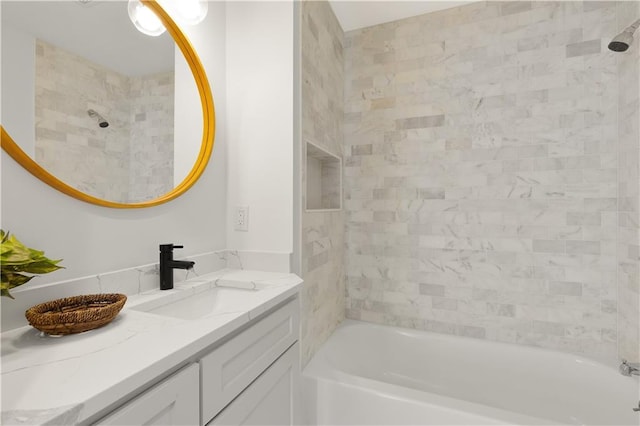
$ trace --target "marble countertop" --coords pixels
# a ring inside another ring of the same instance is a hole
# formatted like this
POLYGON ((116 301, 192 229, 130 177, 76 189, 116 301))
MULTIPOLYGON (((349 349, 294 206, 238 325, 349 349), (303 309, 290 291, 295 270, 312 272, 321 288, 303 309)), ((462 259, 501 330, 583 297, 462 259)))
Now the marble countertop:
POLYGON ((38 424, 75 424, 98 420, 97 415, 105 414, 104 410, 169 370, 181 365, 188 359, 266 311, 297 293, 302 280, 294 274, 238 270, 222 270, 176 284, 174 290, 161 291, 157 290, 129 297, 126 306, 113 321, 102 328, 79 334, 59 337, 48 336, 31 327, 18 328, 1 334, 2 425, 38 424), (261 288, 245 301, 232 303, 216 314, 193 320, 174 318, 136 310, 136 306, 153 304, 154 300, 197 293, 216 286, 224 286, 230 284, 261 288))

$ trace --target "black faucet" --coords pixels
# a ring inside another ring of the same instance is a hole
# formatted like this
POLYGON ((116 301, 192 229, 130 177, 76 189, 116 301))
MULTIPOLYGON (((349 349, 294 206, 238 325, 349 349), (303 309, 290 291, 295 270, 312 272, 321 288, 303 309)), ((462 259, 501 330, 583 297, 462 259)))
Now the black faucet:
POLYGON ((191 261, 179 261, 173 259, 173 248, 183 248, 183 245, 166 244, 162 244, 159 246, 160 252, 160 289, 163 290, 173 289, 174 285, 173 274, 173 269, 184 269, 188 270, 193 268, 195 262, 191 261))

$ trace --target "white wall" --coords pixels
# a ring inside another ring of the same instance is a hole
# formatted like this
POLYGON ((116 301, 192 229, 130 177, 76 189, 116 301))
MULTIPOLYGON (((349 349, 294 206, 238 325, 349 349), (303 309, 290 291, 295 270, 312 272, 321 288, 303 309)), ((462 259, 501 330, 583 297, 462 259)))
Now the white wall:
POLYGON ((35 153, 35 124, 34 120, 35 102, 35 40, 33 36, 8 25, 2 25, 1 34, 2 91, 0 95, 2 104, 0 121, 15 141, 19 141, 25 152, 33 157, 35 153), (4 123, 11 123, 13 126, 8 126, 4 123))
MULTIPOLYGON (((216 142, 211 161, 201 178, 187 193, 175 200, 160 206, 144 209, 110 209, 91 205, 71 198, 50 188, 28 173, 3 152, 1 160, 1 227, 13 232, 27 245, 43 250, 52 258, 62 258, 66 269, 38 277, 27 285, 32 286, 150 263, 158 261, 158 244, 170 242, 182 243, 186 247, 179 253, 180 257, 226 248, 226 190, 225 91, 226 85, 225 54, 225 3, 211 2, 207 19, 197 26, 184 29, 186 34, 199 54, 209 78, 215 102, 217 117, 216 142)), ((3 83, 2 91, 4 96, 6 87, 3 83)))
POLYGON ((202 134, 201 130, 203 125, 202 114, 192 114, 193 105, 199 105, 200 99, 195 81, 191 77, 192 73, 180 50, 176 45, 175 54, 175 82, 174 97, 175 101, 174 120, 174 186, 180 184, 190 172, 199 153, 202 139, 202 134))
POLYGON ((228 187, 228 213, 229 217, 228 246, 239 250, 260 251, 291 252, 293 245, 292 213, 293 205, 293 94, 294 78, 293 55, 293 34, 294 22, 293 3, 289 1, 266 2, 232 2, 227 5, 227 57, 229 166, 228 187), (233 227, 235 210, 237 205, 246 205, 250 207, 248 232, 235 231, 233 227))
POLYGON ((182 257, 226 248, 242 250, 291 253, 292 249, 293 165, 293 3, 288 2, 209 2, 209 14, 203 23, 184 30, 202 60, 212 88, 216 112, 216 139, 212 158, 202 177, 186 194, 168 203, 153 208, 120 210, 95 206, 78 201, 54 190, 28 173, 3 152, 1 159, 1 205, 0 226, 13 232, 27 245, 44 250, 51 258, 62 258, 65 269, 33 279, 29 287, 157 262, 159 244, 170 242, 182 243, 186 247, 178 253, 182 257), (250 205, 249 231, 244 233, 233 231, 233 217, 226 215, 238 205, 250 205))

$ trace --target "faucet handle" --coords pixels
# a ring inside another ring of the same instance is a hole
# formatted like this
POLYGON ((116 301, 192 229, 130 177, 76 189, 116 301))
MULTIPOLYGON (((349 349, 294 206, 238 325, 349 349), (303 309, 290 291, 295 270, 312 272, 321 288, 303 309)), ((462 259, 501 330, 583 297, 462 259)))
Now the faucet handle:
POLYGON ((181 248, 185 247, 183 245, 165 244, 161 244, 160 243, 159 248, 161 252, 171 251, 175 248, 181 248))

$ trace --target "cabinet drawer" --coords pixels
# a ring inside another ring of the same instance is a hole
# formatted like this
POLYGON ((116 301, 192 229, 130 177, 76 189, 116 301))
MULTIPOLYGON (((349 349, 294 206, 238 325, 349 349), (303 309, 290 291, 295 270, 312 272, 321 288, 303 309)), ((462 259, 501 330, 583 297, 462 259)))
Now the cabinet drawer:
POLYGON ((199 384, 198 364, 191 364, 127 403, 96 423, 98 425, 199 425, 199 401, 198 396, 199 384))
POLYGON ((298 299, 296 298, 250 327, 203 357, 200 361, 201 371, 201 396, 202 421, 205 425, 234 398, 239 394, 271 364, 298 339, 298 299))
POLYGON ((246 425, 275 426, 296 425, 301 423, 298 418, 299 392, 298 386, 299 380, 299 368, 298 344, 296 343, 275 362, 206 426, 246 425))

